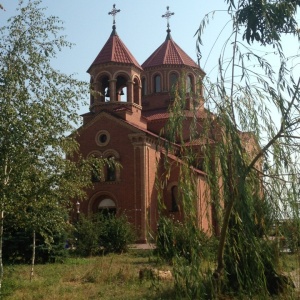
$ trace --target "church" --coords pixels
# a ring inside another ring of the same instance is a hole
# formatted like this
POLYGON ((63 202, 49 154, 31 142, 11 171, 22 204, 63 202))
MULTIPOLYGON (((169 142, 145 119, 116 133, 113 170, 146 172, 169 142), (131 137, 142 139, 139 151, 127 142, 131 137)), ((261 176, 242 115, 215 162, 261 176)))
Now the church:
MULTIPOLYGON (((94 187, 87 191, 87 199, 80 204, 80 213, 87 215, 102 211, 107 211, 117 215, 125 214, 136 230, 139 242, 146 242, 149 238, 149 232, 156 232, 158 221, 158 194, 156 182, 164 171, 163 160, 166 154, 170 160, 181 161, 175 154, 167 154, 162 147, 158 147, 162 136, 162 130, 165 126, 170 116, 169 107, 174 101, 173 93, 174 88, 183 77, 185 89, 185 104, 184 111, 186 126, 195 116, 200 124, 208 113, 204 107, 204 100, 201 82, 204 77, 205 73, 196 62, 185 53, 180 46, 176 44, 171 35, 169 19, 173 14, 168 9, 164 16, 167 20, 167 31, 166 38, 158 48, 140 65, 118 35, 116 27, 115 17, 119 10, 114 6, 109 14, 113 16, 113 24, 112 31, 107 41, 88 69, 91 89, 89 112, 82 115, 83 123, 81 127, 77 129, 76 139, 79 145, 80 152, 83 157, 97 157, 113 159, 120 164, 120 168, 107 165, 100 176, 93 174, 92 179, 94 187)), ((208 203, 206 175, 203 171, 200 163, 194 169, 196 180, 197 199, 195 199, 198 224, 203 231, 210 231, 213 225, 213 210, 208 203)), ((163 190, 163 198, 166 215, 178 220, 182 218, 177 192, 180 163, 176 163, 172 169, 163 190)), ((201 154, 201 141, 196 140, 189 144, 192 150, 201 154)), ((183 131, 187 141, 189 136, 188 127, 183 131)))

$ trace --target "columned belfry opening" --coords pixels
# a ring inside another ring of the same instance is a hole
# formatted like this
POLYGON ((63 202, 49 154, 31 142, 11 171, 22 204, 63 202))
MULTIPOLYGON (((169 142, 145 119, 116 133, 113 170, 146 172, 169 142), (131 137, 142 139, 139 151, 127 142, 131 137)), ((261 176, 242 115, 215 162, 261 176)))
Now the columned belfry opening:
POLYGON ((142 68, 118 36, 116 29, 116 14, 120 12, 113 4, 113 8, 109 13, 113 18, 113 23, 111 35, 102 49, 88 70, 88 72, 91 76, 91 95, 90 99, 91 109, 94 113, 100 110, 97 106, 107 105, 108 109, 113 104, 125 104, 136 104, 141 106, 141 81, 140 79, 142 68))
POLYGON ((125 76, 119 75, 116 80, 116 101, 123 102, 128 102, 127 84, 128 80, 125 76))

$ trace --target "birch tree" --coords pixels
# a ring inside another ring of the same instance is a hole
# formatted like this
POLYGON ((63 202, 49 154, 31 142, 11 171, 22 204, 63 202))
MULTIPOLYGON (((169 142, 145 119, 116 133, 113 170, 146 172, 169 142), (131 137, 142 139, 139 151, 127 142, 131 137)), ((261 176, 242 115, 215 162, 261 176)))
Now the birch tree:
POLYGON ((41 5, 42 1, 19 1, 17 15, 8 20, 8 24, 0 29, 1 42, 0 47, 0 182, 1 225, 0 230, 0 285, 3 278, 2 247, 3 219, 6 213, 15 214, 17 219, 19 214, 27 214, 25 209, 15 209, 22 207, 22 200, 26 199, 25 206, 32 206, 37 213, 38 208, 41 217, 38 222, 44 221, 43 225, 31 221, 33 232, 40 228, 49 226, 51 219, 55 224, 57 220, 45 210, 45 202, 52 207, 64 205, 70 197, 80 194, 80 190, 87 178, 82 177, 75 179, 79 172, 75 164, 65 160, 65 155, 70 155, 77 150, 77 145, 70 134, 79 120, 77 113, 80 104, 88 92, 88 87, 86 83, 78 81, 72 76, 63 74, 51 67, 51 62, 56 56, 57 52, 64 48, 73 46, 60 33, 63 29, 61 21, 56 17, 46 15, 45 10, 41 5))

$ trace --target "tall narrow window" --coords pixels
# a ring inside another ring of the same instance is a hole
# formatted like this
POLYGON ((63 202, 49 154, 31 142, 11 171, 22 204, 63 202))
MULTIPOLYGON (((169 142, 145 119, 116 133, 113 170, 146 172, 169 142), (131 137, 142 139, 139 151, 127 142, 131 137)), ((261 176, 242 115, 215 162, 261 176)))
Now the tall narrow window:
POLYGON ((154 78, 154 92, 156 93, 161 92, 161 77, 160 75, 156 75, 154 78))
POLYGON ((142 96, 145 96, 147 93, 147 83, 145 78, 142 78, 142 96))
POLYGON ((189 74, 186 78, 186 93, 191 93, 193 91, 193 87, 192 78, 189 74))
POLYGON ((98 166, 93 165, 92 168, 91 178, 92 182, 99 182, 101 179, 101 174, 100 170, 96 167, 98 166))
POLYGON ((172 212, 177 212, 179 211, 178 202, 178 188, 177 186, 173 186, 171 190, 172 204, 172 212))
POLYGON ((178 81, 178 75, 175 73, 171 73, 170 76, 170 80, 169 78, 170 82, 170 89, 171 91, 175 89, 176 89, 176 88, 178 81))
POLYGON ((114 157, 109 157, 109 159, 110 163, 107 166, 107 175, 106 180, 109 181, 115 181, 116 179, 116 168, 114 164, 113 165, 114 161, 114 157))

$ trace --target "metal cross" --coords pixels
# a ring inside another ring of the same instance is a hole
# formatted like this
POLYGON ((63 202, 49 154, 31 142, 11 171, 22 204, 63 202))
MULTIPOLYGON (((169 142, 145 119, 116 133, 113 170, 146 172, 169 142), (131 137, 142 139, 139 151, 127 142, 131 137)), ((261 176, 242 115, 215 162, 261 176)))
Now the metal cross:
POLYGON ((120 9, 116 9, 115 6, 117 5, 113 4, 113 8, 108 14, 113 16, 113 25, 115 25, 115 15, 121 11, 120 9))
POLYGON ((167 19, 167 27, 169 30, 169 19, 173 14, 174 16, 174 12, 170 12, 169 7, 170 6, 167 6, 167 10, 165 14, 163 15, 162 16, 162 17, 167 19))

